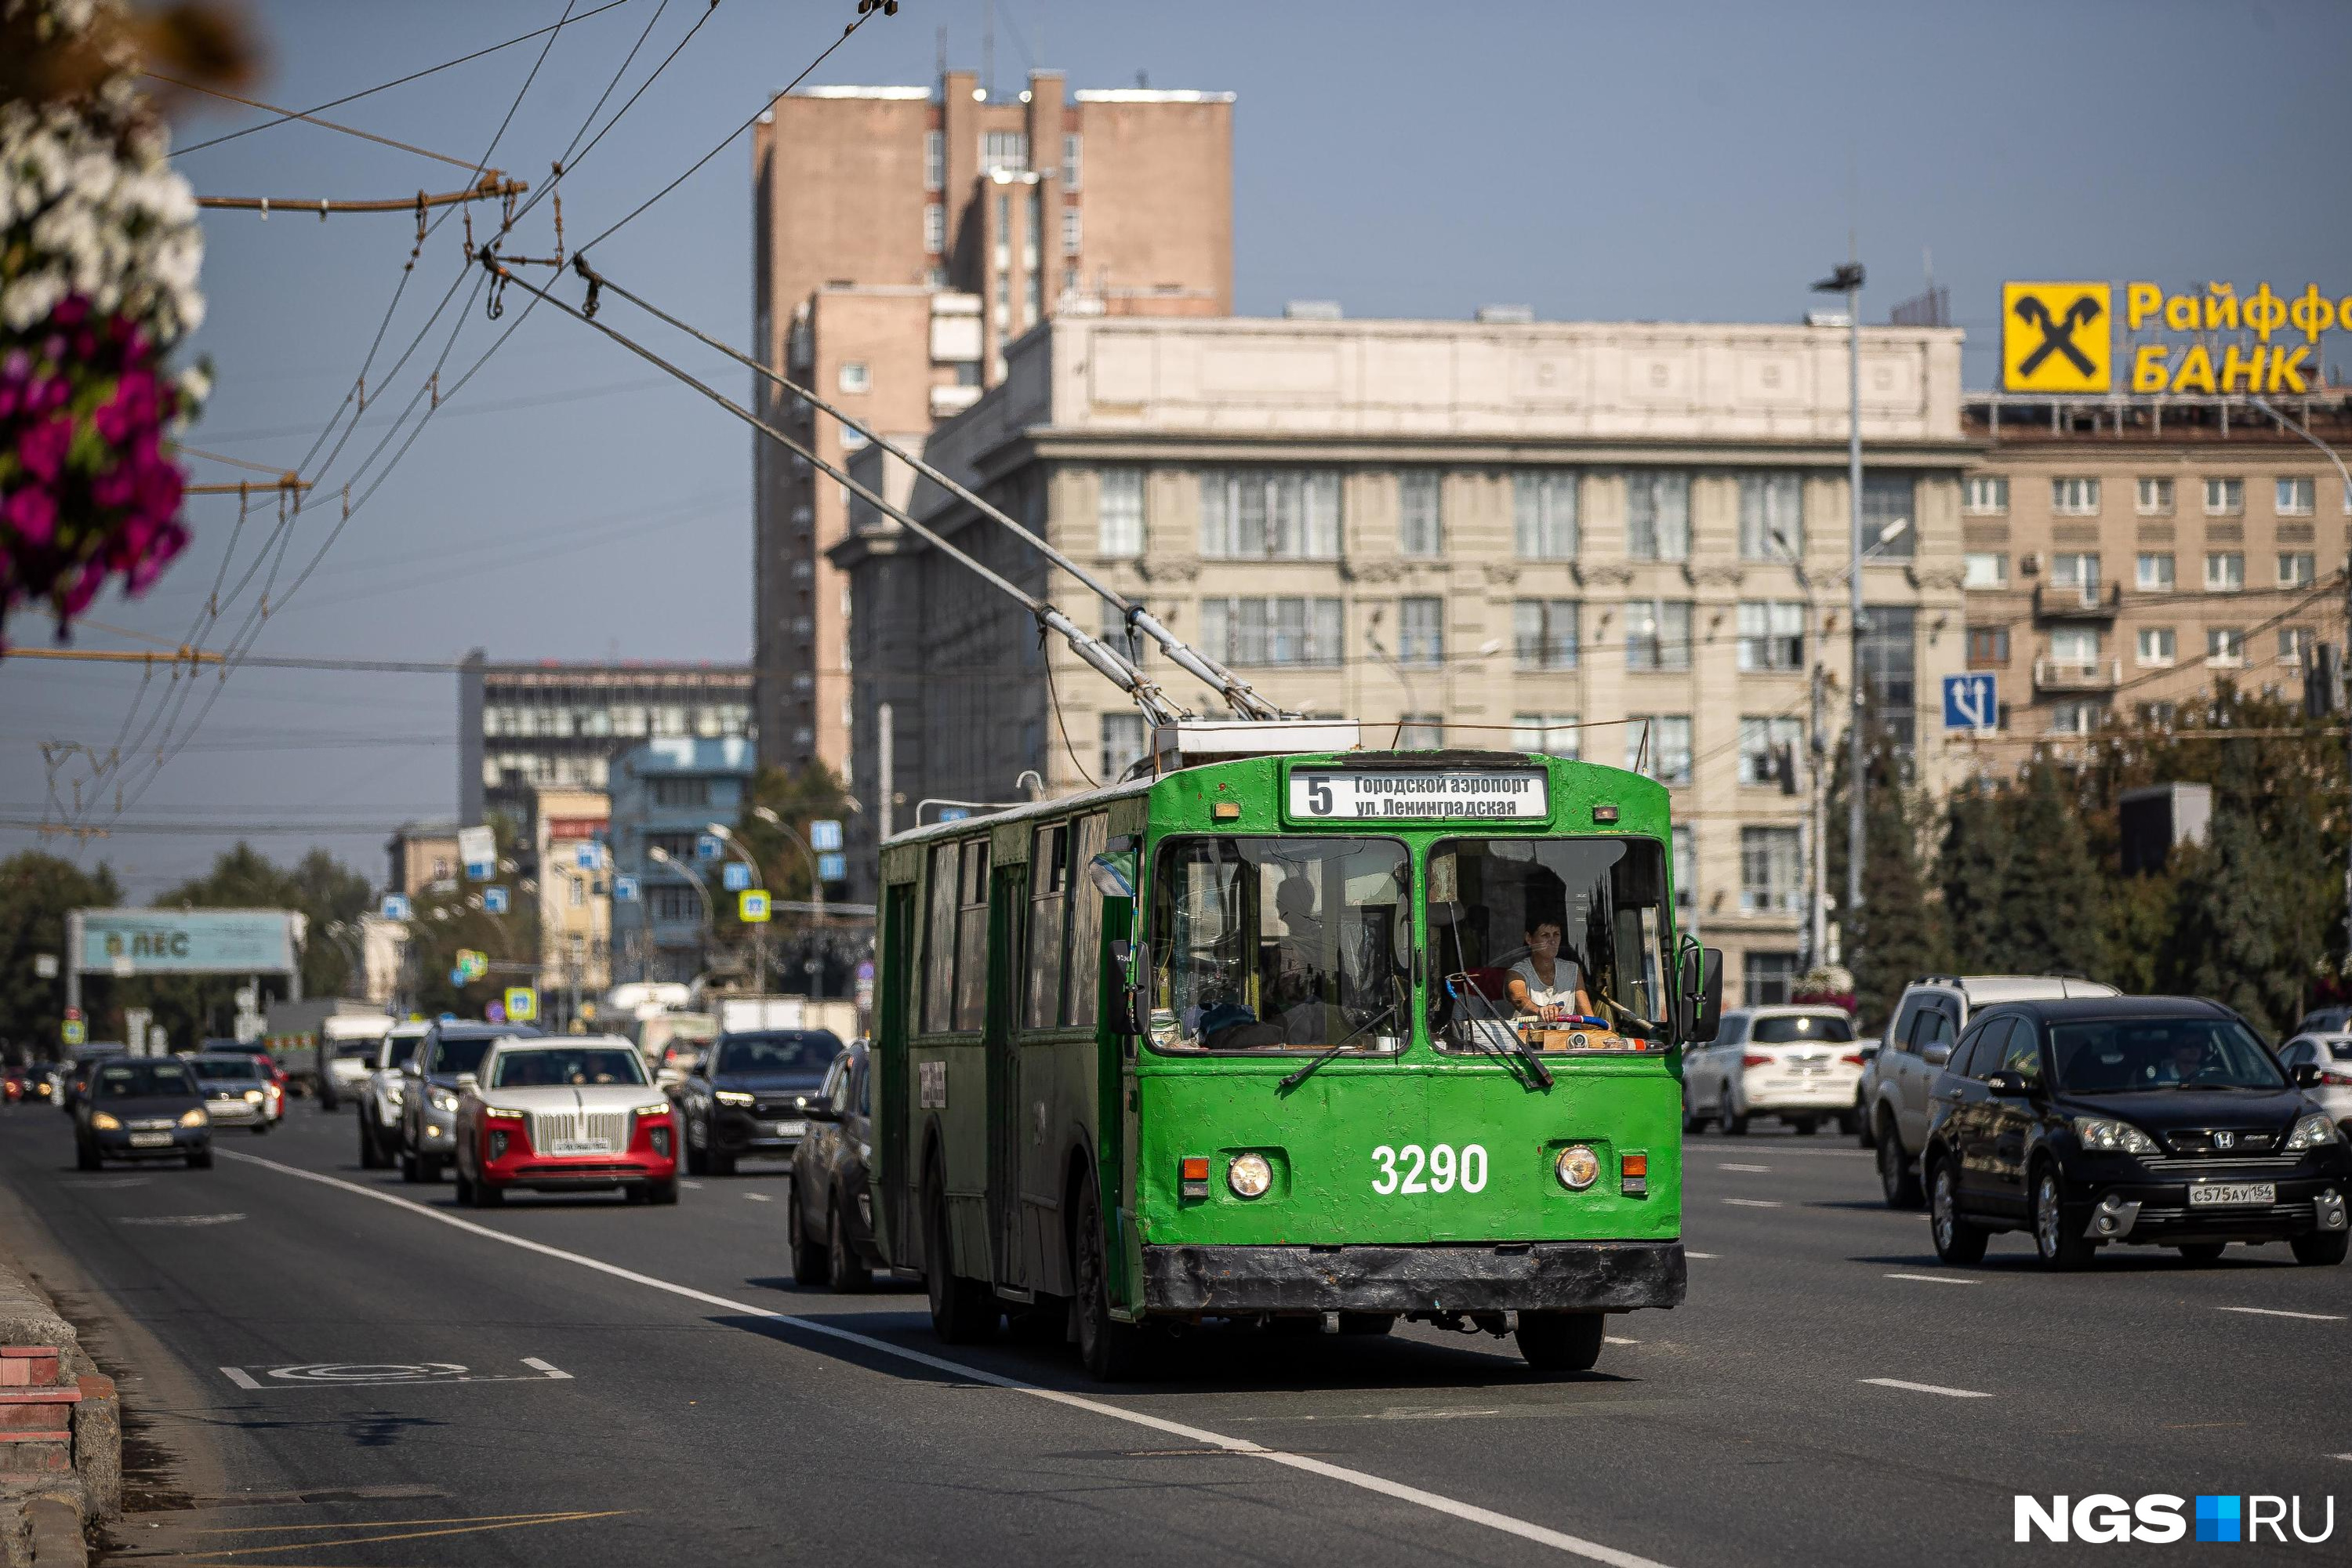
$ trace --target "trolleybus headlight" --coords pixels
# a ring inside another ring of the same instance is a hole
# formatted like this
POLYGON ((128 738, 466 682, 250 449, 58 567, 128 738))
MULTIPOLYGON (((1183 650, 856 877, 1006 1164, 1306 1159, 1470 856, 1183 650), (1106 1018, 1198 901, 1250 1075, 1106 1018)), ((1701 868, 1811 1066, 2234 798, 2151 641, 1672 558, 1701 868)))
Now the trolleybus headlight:
POLYGON ((1600 1163, 1594 1151, 1580 1143, 1564 1150, 1556 1161, 1556 1173, 1560 1183, 1570 1191, 1582 1191, 1591 1186, 1600 1174, 1600 1163))
POLYGON ((1271 1185, 1271 1168, 1263 1154, 1246 1152, 1236 1156, 1229 1163, 1228 1184, 1235 1194, 1245 1199, 1253 1199, 1265 1194, 1271 1185))

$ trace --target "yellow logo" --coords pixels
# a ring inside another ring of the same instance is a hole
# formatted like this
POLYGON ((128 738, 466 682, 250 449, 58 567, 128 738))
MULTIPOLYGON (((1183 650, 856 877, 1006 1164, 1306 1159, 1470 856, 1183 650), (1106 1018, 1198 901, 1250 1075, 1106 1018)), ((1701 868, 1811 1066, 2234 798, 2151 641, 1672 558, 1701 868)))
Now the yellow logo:
POLYGON ((2104 393, 2112 389, 2112 288, 2107 282, 2005 282, 2002 299, 2002 352, 2003 388, 2011 392, 2104 393))

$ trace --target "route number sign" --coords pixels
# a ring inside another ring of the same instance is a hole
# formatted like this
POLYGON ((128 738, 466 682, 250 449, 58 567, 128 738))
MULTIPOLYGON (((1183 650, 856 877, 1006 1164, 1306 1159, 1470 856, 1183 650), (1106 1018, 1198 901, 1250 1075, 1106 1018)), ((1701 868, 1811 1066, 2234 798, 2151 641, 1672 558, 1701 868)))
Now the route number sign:
POLYGON ((1547 773, 1541 768, 1361 770, 1300 768, 1290 773, 1288 783, 1288 815, 1295 820, 1368 821, 1372 820, 1461 819, 1541 821, 1550 816, 1547 773))

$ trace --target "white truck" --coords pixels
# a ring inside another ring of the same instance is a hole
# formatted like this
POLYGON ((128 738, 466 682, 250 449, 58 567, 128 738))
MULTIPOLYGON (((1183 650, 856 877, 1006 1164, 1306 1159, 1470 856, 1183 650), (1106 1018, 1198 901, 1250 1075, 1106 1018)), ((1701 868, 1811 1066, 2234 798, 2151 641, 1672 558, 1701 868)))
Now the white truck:
POLYGON ((1861 1144, 1875 1148, 1885 1201, 1893 1209, 1917 1209, 1924 1204, 1917 1163, 1931 1117, 1933 1088, 1949 1058, 1953 1046, 1976 1008, 2000 1002, 2117 995, 2115 986, 2074 976, 1937 975, 1912 983, 1902 994, 1885 1037, 1865 1064, 1857 1091, 1861 1144))
POLYGON ((261 1043, 287 1073, 290 1083, 316 1095, 323 1109, 333 1110, 344 1100, 358 1098, 366 1082, 377 1047, 394 1021, 381 1005, 357 999, 324 998, 297 1002, 281 1002, 271 1005, 261 1043))

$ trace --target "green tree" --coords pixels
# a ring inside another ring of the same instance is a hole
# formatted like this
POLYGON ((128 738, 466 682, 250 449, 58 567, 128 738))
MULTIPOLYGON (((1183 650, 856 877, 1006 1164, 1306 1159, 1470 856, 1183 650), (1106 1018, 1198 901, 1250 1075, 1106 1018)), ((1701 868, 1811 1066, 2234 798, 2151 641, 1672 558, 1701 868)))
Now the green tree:
POLYGON ((22 1063, 52 1058, 62 1049, 59 1034, 65 999, 66 915, 71 909, 117 906, 122 898, 110 868, 103 863, 89 873, 62 858, 27 850, 0 862, 0 1060, 22 1063), (58 959, 58 977, 44 980, 36 973, 36 959, 44 953, 58 959))
POLYGON ((1996 967, 1996 955, 2003 951, 1998 905, 2011 848, 2008 805, 2000 793, 1986 783, 1972 781, 1957 789, 1947 804, 1938 862, 1947 936, 1957 969, 1978 973, 1996 967))
POLYGON ((2000 970, 2024 974, 2063 970, 2090 974, 2101 964, 2105 887, 2086 841, 2082 806, 2060 765, 2045 759, 2032 764, 2016 804, 2013 846, 2002 876, 1997 907, 1999 945, 1991 956, 2000 970))
POLYGON ((1937 908, 1930 899, 1920 851, 1920 825, 1927 813, 1909 786, 1909 767, 1902 754, 1887 746, 1871 759, 1866 774, 1863 905, 1850 922, 1849 953, 1862 1020, 1885 1026, 1905 985, 1944 966, 1945 947, 1937 908))
POLYGON ((2279 895, 2284 858, 2277 847, 2265 841, 2254 813, 2231 803, 2216 807, 2204 850, 2187 852, 2177 906, 2174 963, 2185 989, 2237 1009, 2256 1024, 2281 1035, 2291 1029, 2303 1008, 2306 965, 2298 961, 2294 912, 2279 895))
MULTIPOLYGON (((850 799, 837 776, 820 763, 800 770, 764 768, 753 777, 732 833, 758 864, 761 884, 776 901, 808 901, 813 896, 810 854, 804 851, 812 822, 822 819, 846 821, 851 815, 850 799), (773 813, 793 829, 790 835, 758 815, 761 807, 773 813)), ((813 915, 779 916, 762 931, 740 922, 734 899, 718 895, 713 933, 720 953, 733 953, 748 982, 752 971, 751 942, 765 942, 771 988, 798 992, 807 985, 812 957, 822 966, 824 994, 842 995, 846 964, 854 962, 862 942, 835 921, 830 929, 820 931, 813 915)))

